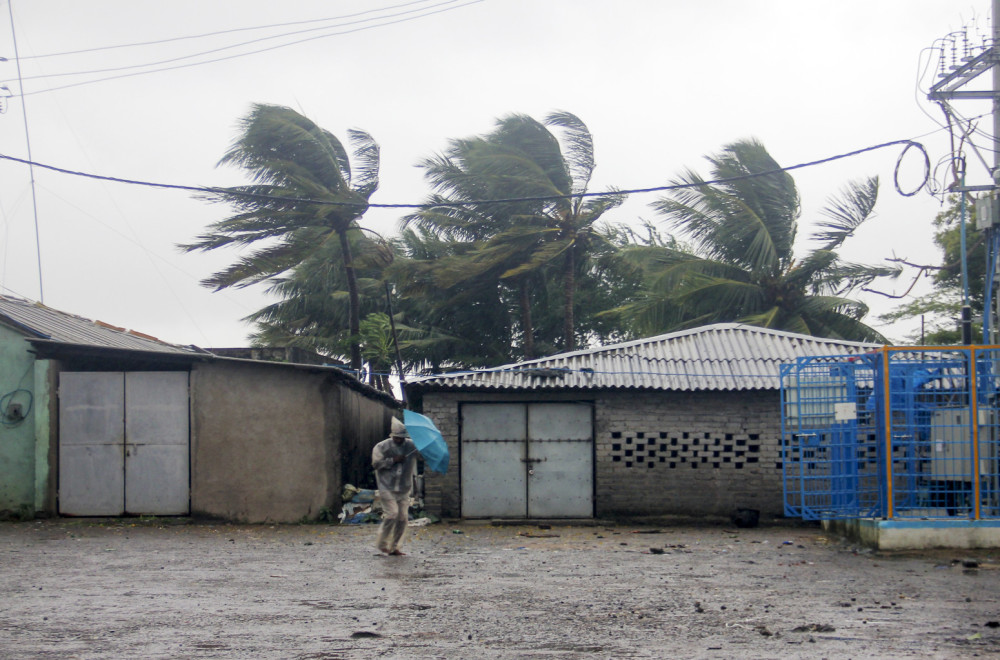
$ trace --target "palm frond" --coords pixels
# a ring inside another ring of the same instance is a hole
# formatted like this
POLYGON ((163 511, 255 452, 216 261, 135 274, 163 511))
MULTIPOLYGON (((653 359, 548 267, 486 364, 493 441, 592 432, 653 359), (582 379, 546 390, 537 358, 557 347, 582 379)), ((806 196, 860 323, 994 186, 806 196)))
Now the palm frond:
POLYGON ((522 152, 539 167, 554 189, 563 194, 572 193, 573 183, 571 173, 561 150, 558 139, 551 133, 545 125, 526 115, 512 114, 498 119, 496 128, 487 138, 491 143, 522 152))
POLYGON ((567 163, 572 180, 572 192, 577 193, 586 192, 595 167, 594 149, 593 138, 585 123, 572 113, 565 111, 556 111, 549 114, 543 122, 548 126, 555 126, 561 128, 563 140, 566 147, 563 151, 563 157, 567 163))
POLYGON ((817 224, 819 229, 811 235, 812 239, 822 242, 822 250, 833 250, 840 247, 865 221, 873 217, 873 210, 877 200, 879 186, 877 177, 870 177, 861 181, 851 182, 841 191, 840 195, 829 199, 828 206, 819 212, 829 220, 817 224))
POLYGON ((353 169, 350 181, 353 190, 367 201, 378 188, 379 184, 380 156, 380 150, 379 146, 369 133, 358 129, 348 129, 348 137, 353 149, 352 158, 353 169))

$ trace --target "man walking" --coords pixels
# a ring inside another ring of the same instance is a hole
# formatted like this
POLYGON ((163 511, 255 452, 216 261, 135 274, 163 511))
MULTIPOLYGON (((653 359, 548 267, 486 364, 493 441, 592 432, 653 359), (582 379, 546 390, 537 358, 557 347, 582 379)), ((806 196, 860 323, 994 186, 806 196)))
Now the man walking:
POLYGON ((391 421, 391 436, 374 447, 372 454, 372 463, 375 470, 378 489, 383 511, 383 519, 379 529, 376 546, 382 552, 388 555, 405 555, 399 548, 408 524, 409 502, 411 489, 417 461, 417 450, 404 424, 394 417, 391 421))

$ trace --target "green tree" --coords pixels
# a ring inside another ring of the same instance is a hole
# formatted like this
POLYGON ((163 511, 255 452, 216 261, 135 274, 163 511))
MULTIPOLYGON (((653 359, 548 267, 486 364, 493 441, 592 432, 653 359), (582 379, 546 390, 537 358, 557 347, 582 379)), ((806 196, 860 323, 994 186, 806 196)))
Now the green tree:
MULTIPOLYGON (((890 322, 923 317, 926 321, 922 330, 907 338, 915 343, 939 345, 956 345, 962 343, 961 316, 964 294, 961 274, 962 254, 961 229, 961 197, 951 196, 945 209, 938 213, 933 222, 935 228, 933 240, 942 253, 942 263, 938 265, 909 264, 919 269, 915 278, 931 275, 934 287, 930 293, 909 301, 881 317, 881 321, 890 322)), ((968 280, 969 303, 974 319, 983 317, 986 271, 986 249, 983 234, 977 231, 974 200, 968 199, 966 205, 966 257, 968 280)), ((981 335, 981 322, 973 322, 973 339, 981 335)))
POLYGON ((397 259, 387 272, 387 278, 394 283, 400 298, 392 304, 397 313, 397 323, 402 321, 411 329, 405 347, 405 358, 414 363, 426 363, 434 372, 446 367, 483 367, 511 361, 514 339, 509 318, 509 302, 505 300, 503 288, 485 278, 468 278, 445 289, 437 284, 437 274, 440 264, 462 255, 470 249, 471 243, 444 239, 428 229, 406 228, 395 242, 397 259))
MULTIPOLYGON (((255 324, 256 329, 250 338, 259 345, 299 346, 344 362, 349 359, 352 337, 349 331, 350 313, 350 299, 339 241, 325 244, 287 274, 271 278, 268 291, 279 299, 243 319, 255 324)), ((358 233, 350 235, 351 251, 359 294, 359 313, 363 317, 386 309, 385 291, 381 279, 383 271, 392 261, 392 248, 358 233)), ((364 360, 364 346, 362 340, 362 356, 364 360)))
POLYGON ((233 286, 246 286, 267 280, 297 267, 328 242, 338 242, 348 295, 351 369, 361 370, 359 293, 349 235, 359 228, 357 222, 368 208, 368 200, 378 187, 379 147, 370 135, 357 129, 347 131, 351 154, 335 136, 291 108, 257 103, 240 123, 240 133, 219 164, 240 167, 252 176, 254 183, 212 192, 207 198, 230 205, 236 214, 213 224, 191 244, 180 246, 187 251, 208 251, 227 246, 262 245, 202 282, 218 290, 233 286))
POLYGON ((608 245, 598 223, 604 213, 625 201, 619 193, 595 198, 569 197, 586 193, 595 167, 592 135, 581 120, 569 112, 553 112, 542 123, 524 115, 510 115, 498 120, 495 129, 487 135, 452 141, 444 153, 420 163, 435 190, 426 209, 404 219, 404 226, 412 224, 431 230, 445 239, 468 242, 472 248, 441 261, 434 274, 436 284, 446 289, 477 280, 505 284, 516 291, 519 311, 519 331, 524 357, 534 357, 536 332, 532 314, 533 300, 554 277, 558 277, 561 312, 560 345, 565 350, 575 349, 577 338, 577 291, 580 274, 590 267, 591 256, 608 245), (512 200, 485 203, 481 200, 512 200))
POLYGON ((644 335, 721 322, 735 322, 831 338, 883 341, 882 335, 862 322, 868 306, 844 296, 880 277, 898 275, 898 269, 843 262, 836 253, 848 237, 870 217, 877 198, 878 180, 871 178, 849 184, 839 197, 831 199, 812 238, 820 245, 798 259, 793 252, 801 209, 798 192, 791 176, 780 168, 759 141, 745 140, 725 146, 720 154, 710 157, 712 183, 688 169, 675 183, 690 186, 674 190, 653 204, 656 211, 691 243, 691 250, 668 245, 650 247, 643 255, 647 275, 646 290, 641 299, 620 309, 644 335))

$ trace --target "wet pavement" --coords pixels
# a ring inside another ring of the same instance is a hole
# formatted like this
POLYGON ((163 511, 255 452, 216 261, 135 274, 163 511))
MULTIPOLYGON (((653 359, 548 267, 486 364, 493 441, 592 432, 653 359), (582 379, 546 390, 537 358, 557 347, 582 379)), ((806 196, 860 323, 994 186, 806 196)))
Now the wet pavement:
POLYGON ((0 522, 0 658, 644 658, 972 658, 1000 654, 1000 550, 880 554, 861 549, 812 527, 600 526, 550 527, 446 523, 411 529, 404 557, 379 557, 371 546, 376 526, 278 525, 249 526, 153 520, 0 522))

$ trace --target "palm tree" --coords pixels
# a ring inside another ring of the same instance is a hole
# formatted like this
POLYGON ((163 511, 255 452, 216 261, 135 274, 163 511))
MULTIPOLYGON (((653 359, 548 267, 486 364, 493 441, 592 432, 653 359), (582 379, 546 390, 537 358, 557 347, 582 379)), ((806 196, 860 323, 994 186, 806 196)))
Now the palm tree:
POLYGON ((210 200, 229 204, 236 214, 213 224, 191 244, 180 246, 187 251, 207 251, 226 246, 263 245, 201 282, 218 290, 233 286, 242 287, 273 278, 300 265, 329 241, 338 241, 349 298, 349 320, 351 368, 360 371, 362 360, 358 338, 360 327, 359 297, 349 234, 359 229, 357 221, 368 208, 368 200, 378 187, 379 147, 368 133, 358 130, 347 131, 351 155, 335 136, 294 110, 282 106, 255 104, 240 124, 240 133, 219 164, 238 166, 248 172, 255 183, 215 191, 207 196, 210 200))
POLYGON ((512 331, 508 313, 509 303, 500 287, 485 278, 467 278, 445 290, 437 284, 442 264, 461 258, 471 247, 468 243, 446 240, 425 228, 409 228, 403 230, 395 243, 397 257, 385 276, 395 283, 401 299, 393 303, 397 318, 411 327, 406 343, 412 360, 429 364, 434 372, 442 368, 481 367, 514 361, 512 331))
POLYGON ((523 349, 526 357, 533 357, 535 333, 531 315, 532 280, 540 274, 555 269, 562 283, 562 349, 571 351, 576 345, 575 302, 577 279, 593 251, 607 244, 597 223, 605 212, 623 203, 625 196, 617 194, 594 198, 584 198, 595 166, 592 136, 584 123, 570 112, 553 112, 541 123, 526 115, 512 115, 499 119, 494 130, 485 136, 452 141, 445 153, 420 163, 436 191, 426 209, 404 219, 404 224, 415 223, 450 239, 470 242, 474 247, 461 256, 442 263, 436 279, 439 286, 448 288, 480 277, 513 284, 518 292, 523 349), (548 128, 558 128, 562 142, 548 128), (482 200, 512 200, 486 203, 482 200), (462 201, 462 206, 448 206, 462 201))
POLYGON ((844 297, 879 277, 899 275, 897 269, 842 262, 836 251, 872 214, 878 191, 877 177, 850 183, 822 212, 825 217, 812 237, 820 245, 798 260, 793 251, 801 209, 798 192, 791 176, 782 170, 758 140, 746 140, 727 145, 719 155, 709 157, 713 182, 708 182, 689 169, 674 183, 689 186, 675 190, 652 205, 673 229, 679 230, 692 244, 690 251, 679 245, 642 248, 649 275, 645 296, 622 309, 646 333, 661 332, 729 321, 826 337, 856 340, 885 341, 878 332, 861 322, 868 310, 864 303, 844 297))
MULTIPOLYGON (((256 345, 299 346, 339 360, 350 354, 353 337, 348 330, 350 322, 350 299, 339 242, 329 242, 318 249, 286 275, 276 276, 269 280, 268 291, 279 299, 243 318, 257 327, 251 338, 256 345)), ((362 317, 385 309, 384 287, 379 278, 392 260, 391 246, 371 240, 367 235, 353 234, 349 236, 353 268, 359 294, 359 313, 362 317)))

